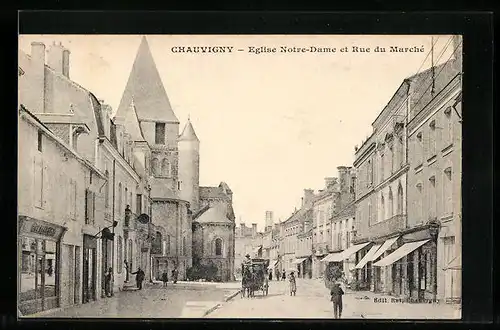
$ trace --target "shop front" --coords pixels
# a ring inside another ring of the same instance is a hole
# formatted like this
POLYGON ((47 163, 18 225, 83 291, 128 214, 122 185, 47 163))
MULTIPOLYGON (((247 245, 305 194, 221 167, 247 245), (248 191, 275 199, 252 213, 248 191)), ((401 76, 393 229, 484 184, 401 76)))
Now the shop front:
POLYGON ((26 216, 19 216, 19 246, 18 251, 19 256, 18 279, 18 308, 23 315, 27 315, 50 309, 56 308, 60 306, 60 262, 61 240, 67 228, 59 225, 36 219, 26 216))
MULTIPOLYGON (((383 281, 385 280, 384 291, 393 295, 408 299, 414 302, 436 300, 437 286, 436 277, 437 271, 436 267, 437 261, 436 235, 433 226, 427 230, 414 232, 402 236, 394 251, 387 253, 378 261, 373 264, 377 271, 384 275, 383 281)), ((377 259, 380 255, 376 253, 377 259)))
POLYGON ((94 236, 86 235, 86 233, 83 237, 83 287, 83 292, 82 296, 84 304, 96 300, 97 278, 97 240, 94 236))

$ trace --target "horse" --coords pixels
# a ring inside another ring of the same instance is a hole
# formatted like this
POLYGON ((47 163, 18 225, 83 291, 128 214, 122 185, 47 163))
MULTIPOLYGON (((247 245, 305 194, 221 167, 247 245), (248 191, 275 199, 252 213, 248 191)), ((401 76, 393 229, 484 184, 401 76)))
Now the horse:
POLYGON ((246 293, 248 298, 253 296, 253 289, 254 275, 249 268, 245 268, 243 272, 242 281, 242 297, 245 297, 245 293, 246 293))

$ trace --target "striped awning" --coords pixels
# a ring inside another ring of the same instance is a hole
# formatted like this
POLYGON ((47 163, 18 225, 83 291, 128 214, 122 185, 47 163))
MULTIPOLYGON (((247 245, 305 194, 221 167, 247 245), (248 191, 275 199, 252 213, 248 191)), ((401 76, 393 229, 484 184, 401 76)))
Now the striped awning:
POLYGON ((372 258, 373 256, 376 252, 382 245, 383 244, 379 244, 372 246, 370 250, 367 253, 360 261, 355 267, 355 269, 360 269, 364 267, 368 262, 372 261, 372 258))
POLYGON ((276 266, 278 262, 278 260, 273 260, 268 267, 268 270, 274 269, 276 266))
POLYGON ((292 262, 295 264, 299 264, 306 260, 308 258, 299 258, 297 259, 296 259, 292 262))
POLYGON ((402 258, 415 250, 429 241, 431 240, 428 239, 424 240, 407 243, 398 248, 397 250, 390 254, 386 257, 375 263, 374 266, 382 267, 391 265, 402 258))

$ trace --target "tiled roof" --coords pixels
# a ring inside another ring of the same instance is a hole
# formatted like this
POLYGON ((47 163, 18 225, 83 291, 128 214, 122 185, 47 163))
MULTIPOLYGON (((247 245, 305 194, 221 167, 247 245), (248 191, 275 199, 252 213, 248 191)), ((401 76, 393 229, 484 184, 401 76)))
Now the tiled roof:
POLYGON ((136 56, 129 78, 116 114, 118 117, 123 117, 132 100, 134 101, 139 120, 148 120, 164 122, 172 122, 179 123, 179 122, 173 110, 157 69, 147 41, 145 37, 143 37, 136 56))
POLYGON ((220 186, 218 187, 199 187, 199 191, 200 199, 217 198, 227 198, 227 196, 224 192, 222 188, 220 186))
POLYGON ((218 204, 217 204, 210 207, 209 208, 201 214, 198 217, 195 221, 199 223, 232 223, 232 221, 227 218, 227 212, 226 208, 222 205, 218 204))

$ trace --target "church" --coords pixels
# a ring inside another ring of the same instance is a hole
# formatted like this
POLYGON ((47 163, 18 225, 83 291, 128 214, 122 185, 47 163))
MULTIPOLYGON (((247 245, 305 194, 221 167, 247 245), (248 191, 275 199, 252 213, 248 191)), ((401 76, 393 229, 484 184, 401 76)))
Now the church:
POLYGON ((194 269, 217 268, 212 280, 223 281, 234 280, 234 242, 235 218, 232 203, 232 191, 224 181, 216 186, 200 186, 199 180, 200 162, 200 141, 190 120, 184 126, 181 133, 179 127, 180 123, 173 110, 157 69, 146 38, 143 37, 118 108, 114 120, 119 134, 129 141, 134 159, 138 165, 148 172, 150 200, 151 204, 150 217, 156 231, 150 252, 150 263, 145 261, 140 263, 151 264, 152 278, 159 279, 165 270, 170 276, 175 268, 178 272, 179 279, 193 279, 194 269))

